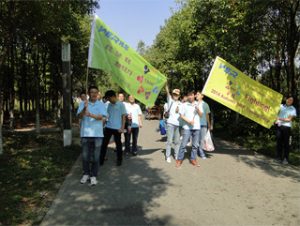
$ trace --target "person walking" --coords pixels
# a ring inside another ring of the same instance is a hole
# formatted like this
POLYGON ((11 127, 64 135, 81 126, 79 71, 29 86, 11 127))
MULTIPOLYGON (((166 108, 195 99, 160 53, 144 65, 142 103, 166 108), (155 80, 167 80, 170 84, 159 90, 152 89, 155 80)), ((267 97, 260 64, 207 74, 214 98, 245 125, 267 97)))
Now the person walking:
POLYGON ((196 159, 197 157, 197 152, 199 147, 200 129, 200 118, 203 114, 203 112, 202 105, 199 105, 195 100, 195 93, 191 91, 187 94, 188 98, 186 103, 184 103, 180 109, 179 113, 181 118, 184 122, 182 134, 182 141, 179 150, 178 159, 176 162, 176 167, 179 168, 183 162, 185 150, 190 138, 192 138, 192 149, 190 157, 190 163, 194 166, 200 167, 196 159))
POLYGON ((81 142, 82 148, 82 155, 83 175, 80 181, 84 185, 89 179, 92 186, 97 185, 97 179, 99 164, 99 157, 102 143, 103 139, 103 121, 107 115, 105 105, 101 102, 97 100, 98 94, 99 92, 97 86, 90 86, 88 91, 90 98, 85 100, 81 102, 77 112, 77 114, 81 120, 80 131, 81 142))
POLYGON ((166 85, 167 101, 167 108, 164 114, 167 121, 167 134, 166 155, 166 159, 167 163, 171 163, 171 150, 173 142, 174 142, 174 156, 176 161, 178 157, 178 153, 180 145, 180 120, 180 116, 179 112, 181 104, 179 100, 180 94, 180 89, 174 89, 171 96, 169 90, 167 83, 166 85))
POLYGON ((122 102, 118 101, 115 91, 111 90, 109 90, 105 93, 105 97, 109 102, 107 108, 108 119, 106 123, 106 126, 104 132, 104 137, 103 144, 101 149, 100 158, 100 165, 103 165, 106 155, 109 142, 112 136, 114 136, 114 141, 116 145, 117 151, 117 166, 121 166, 122 164, 122 148, 121 135, 124 131, 125 127, 126 113, 125 105, 122 102))
POLYGON ((202 105, 203 113, 200 119, 200 124, 201 128, 200 135, 200 141, 198 151, 198 155, 204 160, 206 159, 206 155, 203 149, 202 148, 202 144, 204 143, 204 139, 206 134, 211 128, 210 119, 209 120, 210 109, 209 105, 203 100, 204 95, 200 92, 197 92, 196 97, 199 105, 202 105))
POLYGON ((289 162, 289 151, 290 147, 289 141, 291 134, 292 120, 297 116, 295 107, 293 105, 294 100, 292 96, 287 96, 286 101, 286 103, 281 105, 280 109, 276 123, 276 128, 277 150, 277 156, 279 160, 282 164, 288 164, 289 162))
POLYGON ((125 97, 124 93, 120 92, 118 94, 118 99, 120 102, 124 102, 125 101, 125 97))
POLYGON ((129 95, 128 100, 129 102, 125 105, 127 113, 127 124, 125 135, 125 153, 126 157, 130 153, 135 156, 136 156, 138 152, 138 148, 137 143, 139 133, 139 129, 142 128, 142 112, 140 107, 136 102, 135 104, 135 99, 133 95, 129 95), (130 148, 131 138, 132 136, 132 149, 130 148))

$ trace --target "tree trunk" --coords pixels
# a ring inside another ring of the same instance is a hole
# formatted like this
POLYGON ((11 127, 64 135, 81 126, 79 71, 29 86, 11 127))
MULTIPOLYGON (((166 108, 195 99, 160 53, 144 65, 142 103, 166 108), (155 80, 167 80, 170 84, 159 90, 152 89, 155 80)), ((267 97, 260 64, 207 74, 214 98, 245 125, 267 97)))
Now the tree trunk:
POLYGON ((35 119, 36 129, 36 133, 40 133, 40 86, 39 69, 39 58, 38 45, 37 48, 34 59, 34 68, 35 86, 35 119))
POLYGON ((3 119, 3 93, 1 88, 2 88, 0 84, 0 155, 3 154, 3 137, 2 133, 3 119))
MULTIPOLYGON (((16 39, 15 30, 14 20, 12 18, 12 21, 10 21, 9 42, 10 54, 10 66, 9 89, 9 115, 9 128, 12 129, 14 128, 14 111, 15 93, 14 87, 15 71, 15 55, 16 51, 15 50, 16 46, 14 45, 15 37, 16 39)), ((15 3, 11 1, 9 5, 9 9, 11 14, 14 15, 15 11, 15 3)))

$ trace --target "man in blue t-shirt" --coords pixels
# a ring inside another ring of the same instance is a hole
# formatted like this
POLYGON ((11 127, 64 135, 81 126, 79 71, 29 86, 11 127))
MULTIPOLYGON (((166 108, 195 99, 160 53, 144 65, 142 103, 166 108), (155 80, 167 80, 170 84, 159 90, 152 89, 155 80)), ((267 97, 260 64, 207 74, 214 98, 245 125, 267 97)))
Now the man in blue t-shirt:
POLYGON ((277 156, 280 162, 281 161, 283 165, 284 164, 288 164, 289 158, 289 139, 291 135, 292 120, 297 116, 295 107, 293 106, 293 102, 294 100, 292 96, 288 96, 286 100, 286 104, 280 106, 280 109, 278 117, 276 122, 277 130, 276 128, 277 148, 277 156))
POLYGON ((107 148, 112 135, 114 136, 114 140, 116 144, 117 152, 117 166, 121 166, 122 164, 122 149, 121 134, 124 133, 126 118, 126 109, 124 103, 118 101, 115 91, 111 90, 109 90, 105 93, 105 97, 109 102, 107 108, 108 119, 106 123, 106 126, 104 132, 104 137, 103 144, 101 149, 100 158, 100 165, 103 165, 107 151, 107 148))
POLYGON ((81 102, 77 112, 77 114, 81 120, 80 127, 80 133, 82 148, 83 175, 80 182, 83 184, 90 180, 91 185, 96 185, 97 183, 96 177, 97 177, 99 165, 99 159, 100 151, 103 139, 103 121, 107 114, 105 105, 97 99, 99 92, 97 86, 91 86, 88 90, 90 98, 85 100, 81 102), (93 162, 90 164, 90 160, 93 162))

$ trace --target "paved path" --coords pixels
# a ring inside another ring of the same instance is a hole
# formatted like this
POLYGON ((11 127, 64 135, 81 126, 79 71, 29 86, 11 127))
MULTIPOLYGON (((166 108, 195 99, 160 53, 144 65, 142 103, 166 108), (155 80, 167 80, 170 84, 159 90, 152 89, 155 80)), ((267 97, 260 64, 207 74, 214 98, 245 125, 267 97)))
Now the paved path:
POLYGON ((61 188, 50 210, 44 219, 42 225, 190 225, 300 225, 300 181, 299 168, 288 166, 282 166, 267 158, 220 140, 216 140, 217 146, 217 151, 210 155, 207 160, 200 160, 201 168, 194 168, 185 160, 181 169, 176 169, 174 161, 170 164, 165 163, 163 152, 165 145, 160 136, 156 131, 157 121, 146 121, 140 135, 139 142, 143 149, 138 157, 133 157, 124 162, 123 166, 118 168, 114 164, 115 155, 111 150, 108 154, 109 161, 100 169, 99 184, 95 187, 79 184, 81 173, 81 162, 79 158, 61 188))

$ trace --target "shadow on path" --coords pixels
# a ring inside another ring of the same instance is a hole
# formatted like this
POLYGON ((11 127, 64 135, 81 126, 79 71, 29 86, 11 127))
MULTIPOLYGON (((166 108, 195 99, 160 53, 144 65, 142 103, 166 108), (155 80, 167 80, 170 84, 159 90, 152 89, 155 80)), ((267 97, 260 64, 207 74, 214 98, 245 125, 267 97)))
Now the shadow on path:
POLYGON ((52 207, 43 221, 42 225, 132 225, 167 225, 171 216, 160 217, 152 216, 147 215, 148 211, 158 205, 154 200, 164 195, 167 187, 171 185, 168 176, 160 170, 154 168, 150 168, 149 163, 150 160, 145 158, 133 157, 124 160, 124 164, 120 167, 116 167, 114 163, 115 155, 112 151, 108 151, 109 159, 100 170, 98 185, 93 188, 86 184, 82 186, 79 182, 79 175, 81 175, 81 159, 78 160, 67 178, 52 207))

